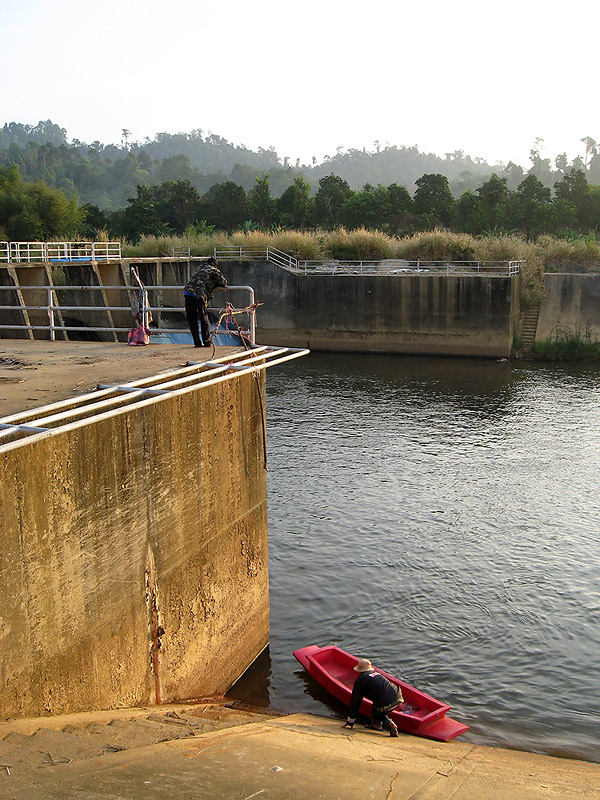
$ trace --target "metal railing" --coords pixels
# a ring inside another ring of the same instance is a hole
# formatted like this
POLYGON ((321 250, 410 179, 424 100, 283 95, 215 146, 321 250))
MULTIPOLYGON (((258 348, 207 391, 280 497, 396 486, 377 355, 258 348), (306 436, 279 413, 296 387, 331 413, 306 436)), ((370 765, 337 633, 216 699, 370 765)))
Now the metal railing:
POLYGON ((92 421, 102 414, 119 414, 135 406, 152 404, 167 396, 177 396, 193 390, 224 383, 234 380, 241 375, 256 375, 270 366, 278 365, 308 354, 308 349, 267 346, 260 346, 252 351, 236 353, 202 362, 191 361, 178 369, 118 385, 98 384, 96 390, 48 405, 20 412, 0 418, 0 450, 39 435, 52 436, 74 423, 83 420, 92 421))
MULTIPOLYGON (((82 285, 78 286, 65 285, 61 286, 0 286, 0 292, 10 291, 25 294, 29 291, 47 291, 47 301, 45 305, 14 304, 10 305, 0 305, 0 311, 46 311, 48 315, 48 325, 14 324, 0 324, 0 330, 38 330, 49 331, 50 339, 55 340, 57 331, 74 332, 97 332, 122 333, 129 332, 134 325, 127 327, 85 325, 79 326, 56 324, 56 315, 66 312, 77 312, 81 314, 91 312, 127 312, 132 315, 131 305, 123 306, 113 306, 65 305, 58 302, 58 293, 65 291, 126 291, 137 297, 140 291, 140 286, 107 285, 97 286, 82 285)), ((247 329, 241 329, 240 333, 247 337, 252 345, 256 344, 255 294, 251 285, 227 286, 227 291, 243 290, 248 292, 249 300, 247 306, 231 309, 235 313, 247 313, 249 323, 247 329)), ((150 305, 145 310, 160 314, 177 312, 185 315, 185 307, 169 307, 150 305)), ((189 328, 157 327, 150 328, 151 334, 189 333, 189 328)), ((175 290, 181 292, 181 286, 170 286, 166 285, 156 286, 148 285, 143 288, 148 293, 175 290)), ((210 307, 211 312, 222 312, 222 308, 210 307)))
POLYGON ((301 260, 268 245, 264 247, 214 247, 214 258, 225 260, 266 260, 300 274, 357 275, 399 275, 408 274, 489 275, 510 276, 518 274, 524 262, 515 260, 511 261, 478 261, 385 259, 381 260, 341 260, 330 258, 315 260, 301 260))
POLYGON ((0 263, 66 262, 112 261, 121 259, 121 242, 0 242, 0 263))

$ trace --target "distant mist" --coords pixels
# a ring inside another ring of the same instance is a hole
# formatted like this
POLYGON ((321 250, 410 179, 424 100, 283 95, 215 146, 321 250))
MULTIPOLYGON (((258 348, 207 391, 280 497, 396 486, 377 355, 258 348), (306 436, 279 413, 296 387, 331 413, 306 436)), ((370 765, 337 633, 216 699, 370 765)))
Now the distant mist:
POLYGON ((458 150, 441 156, 419 151, 418 146, 374 145, 374 149, 340 149, 320 162, 315 159, 308 165, 280 157, 274 148, 258 148, 255 152, 243 145, 236 145, 217 135, 200 129, 178 134, 159 133, 141 142, 129 141, 131 134, 124 128, 121 144, 87 143, 68 139, 66 130, 48 119, 34 126, 11 122, 0 128, 0 165, 7 167, 16 163, 25 181, 42 181, 103 210, 113 210, 124 207, 139 185, 160 183, 167 180, 188 180, 202 195, 215 184, 231 181, 250 191, 257 179, 269 173, 270 190, 277 199, 301 175, 316 190, 320 178, 332 174, 342 177, 356 192, 368 184, 372 186, 398 184, 414 193, 416 181, 425 174, 437 173, 447 177, 452 195, 459 197, 466 191, 474 191, 494 173, 507 180, 507 187, 515 190, 527 174, 534 174, 548 189, 572 169, 584 169, 591 184, 600 184, 600 158, 595 140, 586 137, 586 157, 568 161, 565 155, 557 156, 554 163, 540 156, 541 147, 531 149, 530 164, 525 167, 513 163, 491 164, 458 150))

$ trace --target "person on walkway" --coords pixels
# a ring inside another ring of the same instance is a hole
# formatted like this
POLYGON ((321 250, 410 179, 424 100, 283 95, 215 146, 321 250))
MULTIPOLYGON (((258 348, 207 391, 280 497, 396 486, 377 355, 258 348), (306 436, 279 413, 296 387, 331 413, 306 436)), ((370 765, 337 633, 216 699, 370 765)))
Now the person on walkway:
POLYGON ((378 730, 389 730, 390 737, 397 737, 398 730, 396 725, 387 714, 403 702, 403 697, 400 687, 392 683, 375 669, 369 659, 359 659, 354 669, 358 674, 353 686, 349 715, 343 727, 352 728, 355 724, 360 706, 364 698, 370 699, 373 704, 370 720, 366 727, 378 730))
POLYGON ((224 291, 227 287, 227 282, 224 276, 217 267, 217 260, 211 256, 202 267, 196 270, 184 288, 184 302, 187 320, 193 339, 195 347, 210 346, 210 330, 207 309, 208 302, 212 299, 215 291, 224 291), (201 331, 202 340, 200 339, 199 322, 201 331))

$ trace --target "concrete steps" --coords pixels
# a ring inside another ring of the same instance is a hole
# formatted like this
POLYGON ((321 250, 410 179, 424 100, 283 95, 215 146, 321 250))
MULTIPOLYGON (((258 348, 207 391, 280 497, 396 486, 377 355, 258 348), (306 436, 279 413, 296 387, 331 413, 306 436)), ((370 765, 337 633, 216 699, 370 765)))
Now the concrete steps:
POLYGON ((200 734, 255 721, 262 718, 259 714, 238 711, 217 703, 213 705, 180 707, 163 712, 144 713, 134 709, 129 712, 115 712, 118 716, 111 717, 110 712, 71 715, 76 717, 76 721, 60 724, 60 717, 35 721, 44 725, 30 732, 27 721, 15 721, 13 730, 5 731, 12 726, 8 723, 0 724, 0 775, 30 775, 38 770, 51 768, 59 764, 70 764, 125 750, 140 748, 182 738, 190 738, 200 734))
POLYGON ((531 349, 535 340, 540 310, 540 302, 527 308, 521 315, 520 322, 522 349, 527 350, 531 349))

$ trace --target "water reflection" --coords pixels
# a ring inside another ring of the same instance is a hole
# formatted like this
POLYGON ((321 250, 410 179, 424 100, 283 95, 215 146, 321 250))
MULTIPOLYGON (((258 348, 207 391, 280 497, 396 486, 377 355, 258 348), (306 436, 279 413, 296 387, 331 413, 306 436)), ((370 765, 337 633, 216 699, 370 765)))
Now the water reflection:
POLYGON ((283 710, 307 710, 326 714, 321 699, 308 694, 291 652, 302 645, 336 642, 451 704, 455 716, 471 726, 471 741, 598 759, 600 708, 596 663, 600 638, 599 551, 597 490, 600 446, 600 392, 597 367, 550 367, 527 363, 319 354, 269 372, 267 383, 271 605, 271 706, 283 710))
POLYGON ((231 688, 227 693, 226 697, 251 706, 266 708, 270 705, 270 696, 269 691, 271 676, 271 663, 270 648, 267 647, 231 688))

